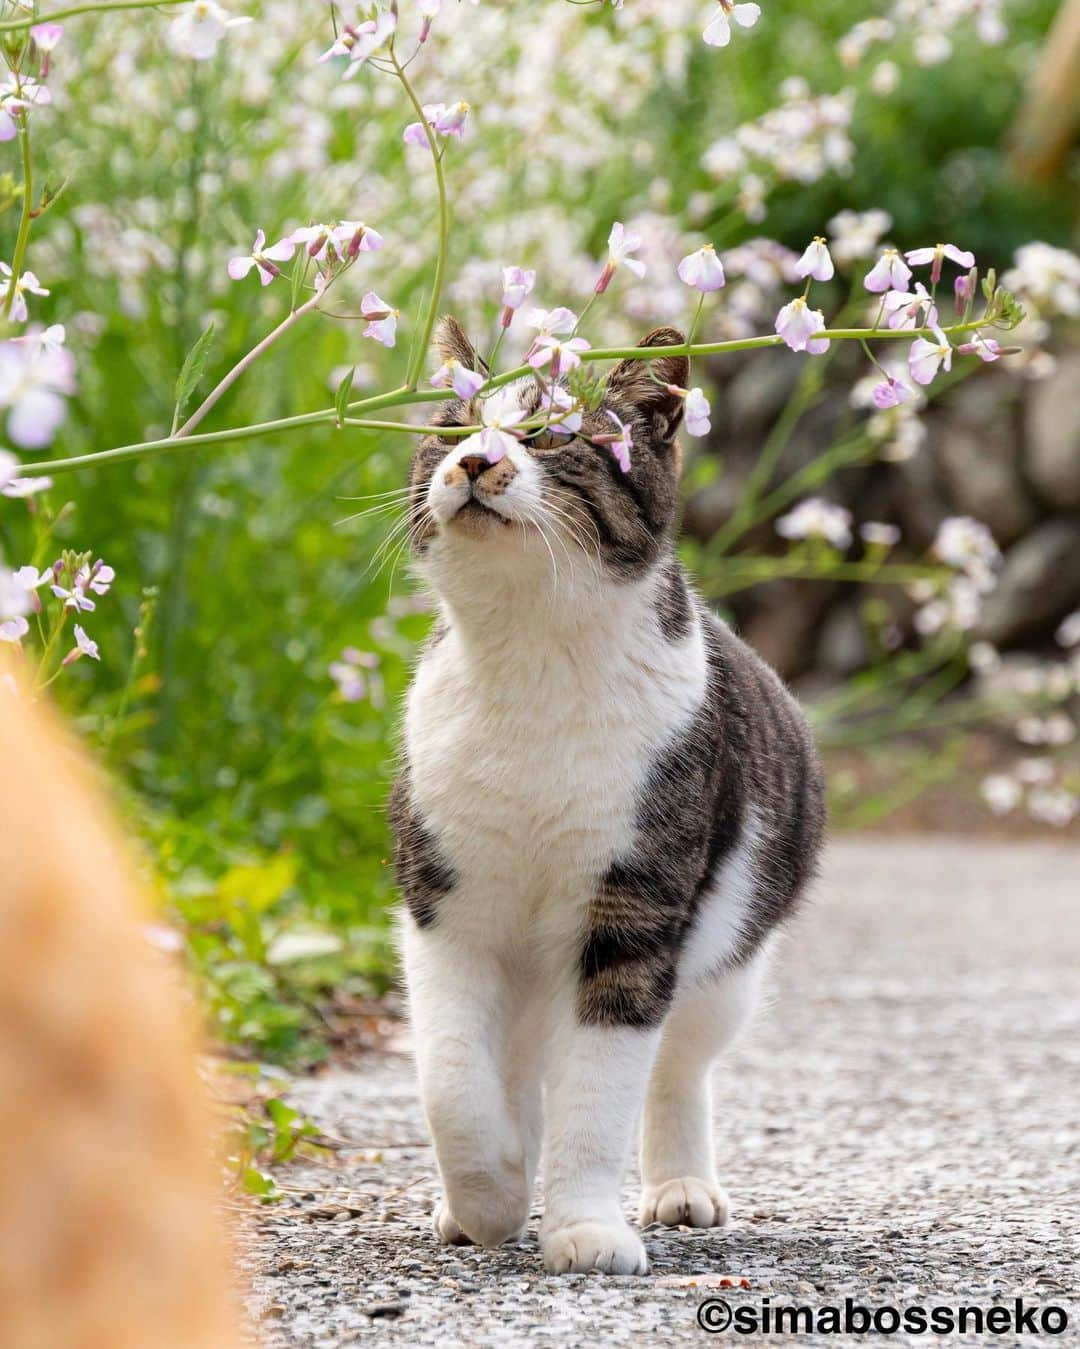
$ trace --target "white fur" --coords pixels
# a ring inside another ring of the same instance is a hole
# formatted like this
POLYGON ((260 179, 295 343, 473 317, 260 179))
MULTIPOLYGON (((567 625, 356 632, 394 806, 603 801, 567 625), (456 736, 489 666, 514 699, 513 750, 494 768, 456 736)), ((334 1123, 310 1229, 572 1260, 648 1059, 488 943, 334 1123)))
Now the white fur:
MULTIPOLYGON (((515 1234, 527 1217, 539 1147, 541 1081, 546 1085, 546 1210, 541 1235, 546 1264, 554 1270, 644 1271, 644 1249, 619 1212, 618 1189, 661 1033, 627 1028, 582 1027, 575 1019, 576 972, 588 904, 604 871, 633 845, 637 793, 657 754, 686 728, 702 703, 708 675, 703 637, 696 620, 685 639, 672 643, 661 633, 654 605, 656 577, 616 584, 565 534, 545 507, 541 472, 523 447, 509 454, 517 473, 494 506, 511 524, 493 521, 480 533, 458 527, 453 518, 470 488, 444 479, 465 451, 456 446, 433 474, 427 503, 439 525, 421 566, 440 596, 449 630, 422 661, 408 700, 405 739, 414 804, 457 877, 430 929, 405 921, 403 950, 416 1036, 420 1083, 448 1201, 435 1222, 442 1239, 495 1243, 515 1234)), ((703 1046, 694 1056, 699 1088, 710 1059, 705 1044, 721 1045, 730 1027, 696 1022, 702 999, 685 1004, 682 991, 732 953, 745 918, 753 838, 728 861, 689 941, 687 974, 674 1008, 703 1046)), ((715 1181, 700 1101, 689 1106, 696 1138, 674 1152, 708 1185, 715 1181)), ((698 1088, 677 1073, 671 1050, 661 1051, 660 1078, 686 1097, 698 1088)), ((657 1160, 646 1175, 671 1180, 671 1162, 657 1160)))

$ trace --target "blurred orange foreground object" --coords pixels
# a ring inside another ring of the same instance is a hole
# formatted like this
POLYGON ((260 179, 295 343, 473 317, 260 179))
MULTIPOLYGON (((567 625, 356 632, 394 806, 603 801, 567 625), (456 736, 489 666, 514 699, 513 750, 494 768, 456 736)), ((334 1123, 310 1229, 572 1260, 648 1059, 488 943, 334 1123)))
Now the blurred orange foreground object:
POLYGON ((142 936, 146 913, 121 839, 89 766, 50 708, 34 703, 7 663, 0 663, 0 1097, 4 1118, 0 1162, 0 1342, 9 1349, 234 1349, 242 1344, 239 1311, 229 1280, 228 1246, 215 1207, 220 1198, 208 1101, 196 1073, 197 1042, 176 973, 142 936))

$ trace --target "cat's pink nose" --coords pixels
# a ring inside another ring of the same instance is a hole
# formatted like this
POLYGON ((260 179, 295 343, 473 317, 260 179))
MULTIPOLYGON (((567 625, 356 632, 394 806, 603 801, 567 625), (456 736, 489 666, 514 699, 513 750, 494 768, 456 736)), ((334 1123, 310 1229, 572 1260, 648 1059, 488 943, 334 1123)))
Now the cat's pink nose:
POLYGON ((484 470, 490 466, 486 456, 478 454, 470 454, 462 457, 458 462, 459 466, 464 470, 469 480, 476 480, 484 470))

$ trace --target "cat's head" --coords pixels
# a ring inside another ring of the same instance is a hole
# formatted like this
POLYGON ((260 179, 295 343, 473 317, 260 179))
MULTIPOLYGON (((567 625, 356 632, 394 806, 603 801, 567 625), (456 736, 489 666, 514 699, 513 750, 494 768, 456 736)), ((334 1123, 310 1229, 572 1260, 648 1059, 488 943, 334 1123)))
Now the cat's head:
MULTIPOLYGON (((683 414, 683 398, 667 390, 669 385, 685 387, 689 371, 686 356, 668 355, 653 359, 625 359, 610 371, 599 407, 585 413, 580 430, 573 434, 547 430, 507 443, 507 454, 494 463, 452 434, 428 436, 419 443, 411 465, 409 497, 414 548, 422 571, 438 589, 443 576, 470 568, 478 575, 484 567, 523 570, 553 558, 556 568, 584 563, 582 570, 625 580, 643 576, 665 551, 676 513, 681 452, 676 436, 683 414), (589 438, 617 435, 622 423, 632 436, 628 472, 622 469, 612 448, 589 438)), ((540 383, 531 377, 499 388, 489 398, 445 402, 432 422, 447 427, 506 422, 521 411, 535 421, 544 397, 540 383)), ((435 336, 439 358, 484 373, 484 366, 456 320, 446 318, 435 336)), ((641 348, 683 345, 683 334, 663 327, 643 338, 641 348)))

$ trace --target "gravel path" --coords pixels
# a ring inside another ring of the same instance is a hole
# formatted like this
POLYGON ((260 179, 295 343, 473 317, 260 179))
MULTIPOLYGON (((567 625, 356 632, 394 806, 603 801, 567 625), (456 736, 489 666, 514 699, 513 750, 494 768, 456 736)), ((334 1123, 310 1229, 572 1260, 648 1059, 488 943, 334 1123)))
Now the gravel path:
MULTIPOLYGON (((545 1277, 532 1228, 521 1244, 494 1252, 436 1246, 427 1217, 438 1189, 406 1054, 373 1055, 358 1071, 335 1070, 295 1084, 294 1098, 330 1134, 357 1144, 332 1166, 294 1165, 282 1177, 295 1190, 283 1204, 260 1211, 245 1239, 244 1266, 266 1349, 378 1343, 467 1347, 704 1342, 694 1316, 704 1296, 724 1297, 731 1306, 832 1305, 849 1296, 870 1307, 982 1305, 1064 1306, 1071 1322, 1063 1334, 890 1336, 787 1335, 786 1342, 805 1344, 1080 1344, 1078 1284, 1080 1165, 1080 852, 1060 845, 971 843, 931 838, 835 844, 814 902, 793 927, 775 977, 775 1002, 718 1071, 716 1129, 734 1213, 731 1228, 711 1233, 649 1229, 645 1237, 653 1269, 647 1278, 545 1277)), ((754 1344, 759 1336, 730 1333, 727 1338, 754 1344)), ((636 1189, 627 1185, 627 1211, 632 1214, 636 1189)))

